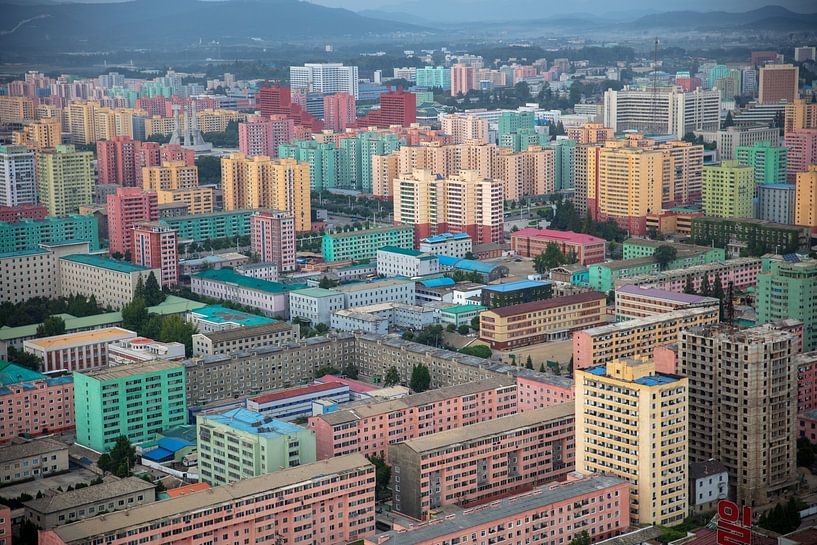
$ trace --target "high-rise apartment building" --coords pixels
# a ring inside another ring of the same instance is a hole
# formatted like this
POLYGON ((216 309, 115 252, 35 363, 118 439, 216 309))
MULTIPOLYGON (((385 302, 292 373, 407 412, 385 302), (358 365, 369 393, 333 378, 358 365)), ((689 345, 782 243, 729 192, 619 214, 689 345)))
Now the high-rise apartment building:
POLYGON ((589 123, 579 127, 571 127, 567 128, 567 138, 577 142, 577 144, 599 144, 614 138, 614 130, 601 124, 589 123))
POLYGON ((328 95, 323 98, 324 104, 324 126, 327 130, 331 130, 337 132, 342 132, 354 126, 356 121, 356 115, 355 96, 349 93, 337 93, 332 95, 328 95))
POLYGON ((358 66, 344 66, 340 63, 308 63, 303 66, 290 66, 290 84, 293 89, 305 89, 310 92, 329 94, 341 92, 351 94, 357 99, 359 94, 358 79, 358 66))
POLYGON ((471 90, 476 88, 475 76, 476 72, 475 68, 471 66, 463 64, 455 64, 450 68, 451 87, 450 85, 451 96, 466 95, 471 90))
POLYGON ((416 83, 417 87, 433 89, 438 87, 444 91, 450 91, 451 87, 451 69, 441 66, 424 66, 416 69, 416 83))
POLYGON ((14 207, 26 204, 32 204, 37 202, 35 166, 35 153, 24 146, 10 145, 0 145, 0 206, 14 207))
POLYGON ((482 144, 488 144, 488 120, 467 114, 453 113, 442 117, 441 121, 441 125, 443 132, 450 136, 450 144, 462 144, 471 141, 482 144))
POLYGON ((760 142, 771 143, 774 147, 779 143, 779 129, 762 126, 731 126, 713 133, 709 136, 704 136, 704 140, 713 140, 716 144, 720 160, 725 161, 737 159, 737 147, 748 147, 760 142))
POLYGON ((132 249, 132 230, 135 225, 142 222, 158 221, 158 200, 155 192, 143 192, 140 188, 134 187, 126 188, 118 188, 116 193, 107 197, 108 226, 109 240, 109 250, 112 254, 117 252, 123 255, 132 249))
POLYGON ((436 176, 429 170, 416 170, 410 175, 403 175, 394 180, 394 224, 413 225, 416 246, 422 238, 441 233, 467 233, 476 244, 500 242, 504 239, 503 227, 504 213, 503 185, 500 180, 486 179, 476 171, 470 170, 461 171, 460 175, 443 178, 436 176))
POLYGON ((20 96, 0 96, 0 123, 12 123, 19 124, 35 119, 35 103, 31 98, 20 96))
POLYGON ((804 330, 803 337, 804 350, 811 351, 817 349, 817 261, 806 258, 802 261, 783 258, 779 256, 766 257, 762 260, 762 272, 757 276, 756 297, 756 307, 758 323, 765 323, 790 318, 802 321, 804 330))
POLYGON ((182 161, 164 161, 161 166, 145 167, 142 172, 142 186, 145 191, 156 193, 159 205, 175 203, 184 203, 187 208, 187 213, 191 215, 211 213, 214 209, 215 191, 212 187, 199 187, 198 178, 198 168, 194 165, 189 165, 182 161))
POLYGON ((119 436, 126 436, 132 443, 152 440, 157 432, 186 423, 185 368, 178 362, 152 361, 74 373, 74 409, 76 424, 76 443, 103 453, 111 448, 119 436))
POLYGON ((96 140, 96 111, 100 106, 98 102, 90 101, 73 101, 66 107, 68 122, 68 131, 70 135, 70 142, 73 144, 93 144, 96 140))
POLYGON ((689 377, 689 462, 703 462, 715 458, 728 469, 730 495, 739 505, 754 506, 764 505, 796 481, 795 419, 797 403, 797 371, 792 361, 792 337, 790 333, 762 327, 740 330, 724 325, 713 325, 680 331, 678 341, 678 373, 689 377))
POLYGON ((239 133, 239 151, 249 157, 261 155, 273 158, 278 158, 278 145, 289 143, 294 138, 295 126, 295 121, 282 114, 275 114, 266 118, 255 118, 238 125, 239 133))
POLYGON ((140 142, 134 140, 128 136, 116 136, 109 140, 100 140, 96 142, 98 179, 100 184, 116 184, 127 187, 133 187, 138 186, 137 179, 136 157, 140 142))
POLYGON ((768 142, 757 142, 750 146, 739 146, 736 150, 738 164, 749 166, 753 169, 755 185, 773 183, 786 183, 788 152, 787 147, 775 146, 768 142))
POLYGON ((789 225, 794 224, 795 210, 796 188, 795 184, 766 184, 757 187, 757 191, 758 195, 756 216, 758 219, 775 223, 789 225))
POLYGON ((760 104, 771 104, 786 101, 791 103, 799 97, 798 86, 799 88, 799 67, 789 64, 767 64, 760 69, 758 98, 760 104))
POLYGON ((161 269, 161 277, 157 279, 161 286, 171 286, 178 283, 178 267, 177 234, 175 230, 167 225, 157 221, 155 222, 141 222, 134 225, 131 234, 132 241, 131 252, 131 263, 151 269, 161 269))
POLYGON ((51 216, 63 216, 78 212, 80 205, 90 204, 93 200, 93 152, 87 152, 77 151, 73 145, 60 145, 52 150, 44 150, 38 153, 36 163, 38 193, 40 202, 47 207, 51 216))
POLYGON ((380 107, 369 111, 366 115, 357 121, 358 126, 363 127, 375 126, 379 128, 388 128, 392 126, 397 126, 408 127, 416 122, 416 94, 399 89, 395 91, 387 92, 380 95, 380 107))
POLYGON ((252 253, 259 257, 260 261, 266 263, 272 263, 276 266, 279 273, 295 270, 296 265, 295 258, 296 254, 295 225, 293 218, 289 214, 272 210, 258 210, 252 215, 250 226, 251 232, 250 237, 252 253))
POLYGON ((222 159, 222 186, 225 210, 269 208, 286 212, 294 218, 296 232, 302 232, 311 230, 310 179, 309 163, 288 159, 273 160, 265 156, 248 157, 240 153, 234 153, 222 159))
POLYGON ((604 126, 619 132, 627 130, 636 130, 654 134, 671 134, 680 139, 690 132, 699 131, 714 131, 720 128, 720 91, 696 89, 687 93, 676 87, 665 88, 659 87, 656 94, 650 89, 633 89, 626 87, 621 91, 609 90, 604 93, 604 126))
POLYGON ((817 103, 811 102, 804 99, 795 99, 794 101, 785 105, 784 110, 784 129, 786 133, 793 130, 804 129, 817 128, 817 103))
POLYGON ((703 188, 702 197, 704 213, 709 216, 724 217, 753 217, 753 203, 755 188, 754 172, 751 167, 742 165, 735 161, 725 161, 718 165, 708 165, 703 167, 703 188))
POLYGON ((606 365, 575 371, 576 441, 576 470, 585 473, 602 473, 623 478, 631 483, 630 517, 641 524, 676 525, 687 516, 687 472, 688 460, 687 445, 689 426, 687 406, 688 382, 687 377, 658 373, 652 360, 624 358, 610 361, 606 365))
POLYGON ((794 224, 811 227, 812 231, 817 230, 817 165, 810 165, 807 172, 797 173, 796 177, 795 192, 795 213, 794 224))
POLYGON ((22 131, 15 131, 13 134, 13 143, 27 146, 37 150, 51 148, 62 143, 61 136, 62 125, 59 119, 55 118, 46 118, 29 124, 23 127, 22 131))
POLYGON ((788 150, 787 159, 787 179, 790 184, 796 180, 798 173, 809 171, 809 166, 817 164, 817 127, 809 129, 795 129, 786 133, 784 140, 784 146, 788 150))
POLYGON ((502 181, 503 187, 504 199, 516 201, 521 200, 525 197, 550 194, 554 192, 554 153, 552 149, 532 146, 528 149, 518 153, 514 153, 507 149, 501 149, 495 159, 494 177, 502 181))

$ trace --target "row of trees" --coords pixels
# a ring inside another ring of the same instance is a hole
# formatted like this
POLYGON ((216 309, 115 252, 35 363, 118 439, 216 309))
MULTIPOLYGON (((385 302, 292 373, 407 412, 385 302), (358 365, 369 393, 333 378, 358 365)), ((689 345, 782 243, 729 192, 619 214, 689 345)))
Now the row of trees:
POLYGON ((192 336, 197 332, 197 328, 178 315, 162 316, 148 312, 144 297, 137 296, 122 309, 122 327, 136 332, 141 336, 164 342, 178 342, 184 344, 187 357, 192 356, 192 336))
POLYGON ((0 303, 0 326, 15 327, 43 322, 47 318, 52 315, 65 313, 80 317, 95 315, 112 310, 103 308, 98 304, 95 296, 86 297, 82 295, 73 295, 54 299, 50 299, 43 297, 36 297, 16 304, 6 301, 0 303))
POLYGON ((574 205, 571 201, 563 200, 560 195, 555 202, 556 208, 550 223, 550 228, 558 230, 570 231, 592 235, 610 241, 623 242, 627 237, 627 232, 623 229, 613 220, 609 219, 605 222, 600 222, 593 220, 589 215, 580 216, 574 205))
MULTIPOLYGON (((412 391, 416 393, 420 393, 429 389, 431 381, 430 372, 427 366, 421 363, 414 366, 412 372, 409 382, 409 386, 412 391)), ((399 372, 395 366, 390 366, 385 375, 383 382, 385 387, 390 387, 400 384, 401 380, 399 372)))
POLYGON ((538 273, 542 274, 551 269, 566 264, 573 264, 577 262, 577 255, 573 252, 567 255, 562 253, 557 244, 550 242, 547 246, 545 251, 535 257, 533 263, 534 270, 538 273))

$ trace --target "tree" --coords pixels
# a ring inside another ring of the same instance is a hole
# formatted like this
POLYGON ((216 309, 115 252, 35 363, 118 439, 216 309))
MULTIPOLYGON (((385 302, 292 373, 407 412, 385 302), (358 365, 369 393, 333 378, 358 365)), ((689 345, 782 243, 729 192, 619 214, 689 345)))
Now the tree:
POLYGON ((42 360, 34 354, 21 350, 17 350, 14 346, 9 346, 7 350, 7 357, 8 361, 13 362, 31 370, 38 371, 42 365, 42 360))
POLYGON ((197 331, 196 326, 186 321, 178 315, 173 315, 163 318, 158 340, 162 342, 178 342, 185 345, 185 352, 188 357, 192 355, 192 337, 197 331))
POLYGON ((142 328, 143 324, 148 320, 148 313, 144 298, 138 297, 134 297, 131 302, 125 305, 121 310, 122 318, 122 327, 126 329, 139 332, 142 328))
POLYGON ((415 336, 412 330, 406 330, 402 335, 401 337, 403 340, 412 341, 414 340, 415 336))
POLYGON ((339 374, 339 370, 331 365, 326 365, 316 370, 315 377, 318 378, 322 377, 326 375, 335 375, 339 374))
POLYGON ((411 390, 418 394, 429 389, 431 379, 429 370, 427 366, 421 363, 413 367, 409 385, 411 390))
POLYGON ((385 463, 384 457, 373 455, 366 458, 376 467, 376 500, 381 501, 388 498, 391 473, 391 467, 385 463))
POLYGON ((542 373, 546 372, 545 366, 544 363, 541 363, 539 368, 539 372, 543 372, 542 373))
POLYGON ((122 478, 130 476, 132 467, 133 469, 136 459, 136 451, 126 436, 121 436, 116 439, 115 444, 109 453, 101 455, 97 463, 98 467, 104 471, 112 473, 116 476, 122 478))
POLYGON ((325 289, 329 289, 337 286, 338 285, 338 281, 325 277, 324 277, 320 280, 319 285, 319 287, 325 289))
POLYGON ((359 376, 359 370, 357 366, 353 364, 350 364, 343 368, 343 375, 353 380, 357 380, 359 376))
POLYGON ((567 545, 591 545, 591 538, 586 530, 581 532, 570 541, 567 545))
POLYGON ((686 281, 684 289, 684 293, 687 294, 693 295, 696 293, 694 287, 692 278, 691 274, 686 277, 686 281))
POLYGON ((717 274, 713 285, 712 292, 712 296, 720 300, 724 299, 725 295, 720 274, 717 274))
POLYGON ((40 338, 43 337, 47 337, 64 334, 66 331, 65 323, 62 317, 58 316, 49 316, 44 322, 37 327, 36 333, 36 337, 40 338))
POLYGON ((457 329, 458 333, 461 335, 466 335, 470 332, 470 327, 465 324, 461 324, 457 329))
POLYGON ((149 274, 145 283, 144 292, 145 305, 149 307, 158 305, 165 300, 166 296, 162 291, 154 273, 151 271, 149 274))
POLYGON ((727 115, 723 123, 723 128, 726 128, 731 127, 735 125, 731 112, 727 112, 727 115))
POLYGON ((533 365, 531 356, 529 355, 528 354, 525 367, 532 370, 533 369, 533 365))
POLYGON ((325 325, 327 324, 320 322, 315 325, 315 330, 318 334, 322 335, 326 334, 329 330, 329 326, 325 325))
POLYGON ((387 371, 384 380, 384 386, 388 387, 396 385, 400 383, 400 376, 395 366, 391 366, 387 371))
POLYGON ((472 318, 470 324, 472 329, 476 331, 477 332, 479 332, 480 328, 480 317, 477 315, 472 318))
POLYGON ((653 255, 657 262, 661 271, 666 270, 670 263, 677 258, 677 251, 674 247, 666 245, 660 245, 655 251, 653 255))
POLYGON ((488 359, 492 356, 492 350, 488 346, 484 345, 475 345, 461 348, 459 352, 477 357, 488 359))
POLYGON ((705 296, 711 296, 711 289, 708 274, 704 274, 700 287, 700 295, 705 296))
POLYGON ((140 275, 137 280, 137 283, 134 292, 133 298, 138 298, 145 299, 145 286, 143 276, 140 275))
POLYGON ((448 324, 446 327, 446 331, 450 333, 452 333, 456 331, 456 326, 453 324, 448 324))

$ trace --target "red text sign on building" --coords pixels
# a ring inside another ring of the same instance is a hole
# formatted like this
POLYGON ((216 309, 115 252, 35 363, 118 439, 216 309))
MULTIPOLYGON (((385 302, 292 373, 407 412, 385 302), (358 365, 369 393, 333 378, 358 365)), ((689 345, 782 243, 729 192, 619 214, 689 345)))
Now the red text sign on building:
POLYGON ((751 508, 745 507, 741 510, 734 502, 728 501, 719 501, 718 508, 719 519, 717 525, 717 545, 751 545, 751 508))

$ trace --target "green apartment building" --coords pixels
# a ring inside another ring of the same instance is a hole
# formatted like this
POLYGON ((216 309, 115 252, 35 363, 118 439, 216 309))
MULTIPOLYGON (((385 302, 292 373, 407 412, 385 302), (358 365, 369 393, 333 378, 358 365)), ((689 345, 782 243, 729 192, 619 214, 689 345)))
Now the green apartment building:
POLYGON ((236 408, 220 414, 205 415, 197 417, 198 458, 200 473, 200 480, 216 486, 275 472, 279 470, 316 462, 316 444, 314 431, 290 423, 277 420, 243 408, 236 408))
POLYGON ((757 278, 756 295, 756 308, 758 323, 765 323, 790 318, 802 321, 804 326, 804 351, 808 352, 817 349, 817 261, 810 259, 799 260, 795 257, 768 256, 762 259, 762 271, 757 278))
POLYGON ((254 210, 232 210, 230 211, 221 211, 203 214, 178 216, 161 219, 160 222, 177 230, 177 240, 182 241, 190 240, 199 242, 218 239, 250 236, 250 223, 254 210))
POLYGON ((183 364, 177 362, 153 361, 117 366, 91 371, 75 372, 73 376, 74 382, 74 403, 76 423, 76 443, 99 452, 105 452, 113 446, 117 438, 124 435, 133 443, 146 441, 154 438, 155 434, 171 427, 186 424, 186 409, 185 376, 183 364))
POLYGON ((754 217, 754 212, 753 202, 756 185, 753 167, 740 165, 737 161, 724 161, 720 165, 704 166, 703 171, 702 194, 703 212, 708 216, 723 217, 754 217))
POLYGON ((562 139, 550 143, 549 145, 554 151, 554 190, 559 191, 565 189, 569 189, 574 187, 575 168, 575 153, 577 144, 576 140, 562 139))
POLYGON ((59 217, 77 213, 80 206, 93 202, 94 171, 93 166, 94 152, 77 151, 73 145, 57 145, 55 149, 39 152, 36 159, 37 185, 38 194, 40 201, 48 210, 49 216, 55 216, 59 217))
POLYGON ((0 253, 16 252, 40 249, 40 244, 49 244, 73 241, 89 241, 89 251, 95 251, 100 249, 97 220, 94 216, 73 214, 63 217, 48 217, 42 220, 25 219, 14 223, 0 222, 0 253))
POLYGON ((414 244, 414 232, 412 226, 400 226, 398 227, 387 227, 341 233, 327 234, 322 237, 322 254, 325 261, 329 262, 347 260, 363 260, 376 258, 378 249, 387 246, 393 246, 404 249, 412 249, 414 244))
POLYGON ((787 163, 787 148, 772 146, 770 142, 757 142, 750 146, 737 146, 736 151, 737 162, 742 165, 749 166, 753 169, 755 185, 778 183, 782 184, 786 183, 787 163))

